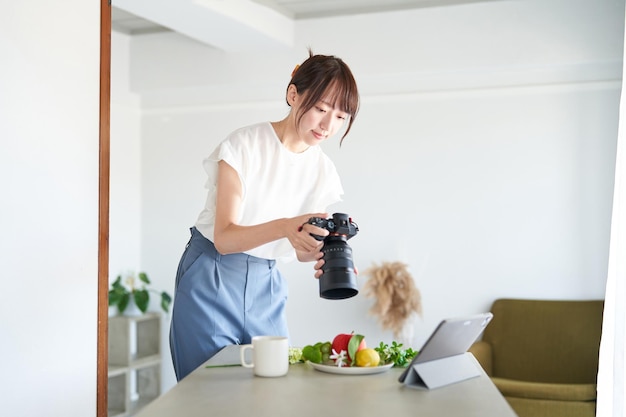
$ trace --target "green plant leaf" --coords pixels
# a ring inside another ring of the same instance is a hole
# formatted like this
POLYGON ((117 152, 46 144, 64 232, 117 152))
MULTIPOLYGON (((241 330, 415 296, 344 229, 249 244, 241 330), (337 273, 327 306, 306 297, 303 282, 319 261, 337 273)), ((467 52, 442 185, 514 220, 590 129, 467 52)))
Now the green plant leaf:
POLYGON ((139 279, 144 283, 146 284, 150 284, 150 281, 146 273, 144 272, 140 272, 138 275, 139 279))
POLYGON ((172 300, 171 296, 166 292, 162 292, 161 295, 161 306, 162 308, 166 313, 169 312, 169 307, 172 300))
POLYGON ((380 355, 382 363, 392 363, 398 367, 406 367, 419 352, 411 348, 403 349, 403 344, 393 341, 391 346, 390 346, 381 341, 378 347, 374 348, 380 355))
POLYGON ((115 288, 110 290, 108 294, 109 298, 109 306, 115 305, 119 304, 122 298, 125 293, 125 291, 118 289, 120 288, 115 288))
POLYGON ((146 312, 148 307, 149 301, 149 294, 147 290, 143 289, 144 290, 134 290, 133 293, 134 300, 138 308, 144 313, 146 312))
POLYGON ((120 299, 117 304, 119 312, 123 313, 127 306, 130 300, 130 293, 125 292, 121 295, 120 299))
POLYGON ((348 345, 348 354, 352 361, 350 366, 353 366, 355 362, 356 354, 359 346, 364 337, 363 335, 355 334, 350 338, 348 345))
POLYGON ((123 284, 121 282, 121 275, 118 275, 115 281, 113 282, 112 287, 114 289, 124 288, 123 284))

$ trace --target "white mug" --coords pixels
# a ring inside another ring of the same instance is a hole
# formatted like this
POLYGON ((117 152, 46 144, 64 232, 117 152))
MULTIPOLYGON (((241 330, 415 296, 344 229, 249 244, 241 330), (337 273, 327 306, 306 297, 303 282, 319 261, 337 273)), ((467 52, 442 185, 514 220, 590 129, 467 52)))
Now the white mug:
POLYGON ((288 341, 287 337, 277 336, 253 336, 251 344, 242 345, 240 351, 241 366, 248 368, 254 368, 254 375, 265 377, 276 377, 286 375, 289 367, 289 358, 288 341), (245 352, 250 348, 252 351, 252 362, 246 362, 245 352))

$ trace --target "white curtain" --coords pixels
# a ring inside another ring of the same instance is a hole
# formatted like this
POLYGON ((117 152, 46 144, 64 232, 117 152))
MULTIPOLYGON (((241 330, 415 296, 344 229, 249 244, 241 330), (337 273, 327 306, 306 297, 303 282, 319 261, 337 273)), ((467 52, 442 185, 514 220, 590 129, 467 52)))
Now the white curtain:
POLYGON ((611 231, 609 260, 601 344, 600 351, 598 376, 597 417, 626 417, 625 383, 626 375, 626 351, 625 347, 626 335, 626 93, 622 86, 619 125, 611 231))

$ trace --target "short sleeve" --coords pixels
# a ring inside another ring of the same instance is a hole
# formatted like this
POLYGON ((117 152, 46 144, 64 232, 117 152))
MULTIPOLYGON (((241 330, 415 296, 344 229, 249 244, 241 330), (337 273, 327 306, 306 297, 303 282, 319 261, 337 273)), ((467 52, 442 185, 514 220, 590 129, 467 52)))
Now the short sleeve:
POLYGON ((243 180, 242 169, 242 160, 241 153, 236 153, 230 140, 226 139, 218 145, 214 151, 207 157, 203 160, 203 167, 208 176, 205 186, 208 189, 215 189, 217 184, 218 168, 218 163, 223 160, 227 163, 237 172, 242 184, 242 190, 245 194, 245 184, 243 180))

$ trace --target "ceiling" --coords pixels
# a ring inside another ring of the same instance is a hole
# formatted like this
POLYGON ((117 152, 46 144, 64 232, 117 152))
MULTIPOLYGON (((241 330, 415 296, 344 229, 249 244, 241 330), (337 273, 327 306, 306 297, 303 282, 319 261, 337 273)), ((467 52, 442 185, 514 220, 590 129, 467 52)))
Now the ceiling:
POLYGON ((294 19, 304 19, 346 15, 403 10, 417 8, 449 5, 474 2, 485 0, 254 0, 255 2, 273 9, 285 15, 294 19))
POLYGON ((119 32, 136 35, 167 31, 174 31, 221 49, 240 49, 245 46, 254 48, 272 45, 289 46, 294 34, 294 22, 298 20, 395 11, 428 7, 438 7, 499 0, 160 0, 112 0, 112 28, 119 32))
POLYGON ((159 32, 164 31, 169 31, 170 29, 119 8, 112 6, 112 29, 119 32, 134 35, 159 32))

